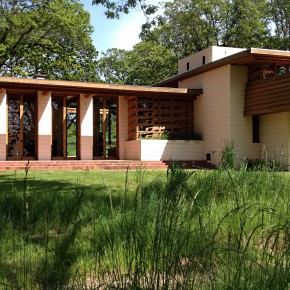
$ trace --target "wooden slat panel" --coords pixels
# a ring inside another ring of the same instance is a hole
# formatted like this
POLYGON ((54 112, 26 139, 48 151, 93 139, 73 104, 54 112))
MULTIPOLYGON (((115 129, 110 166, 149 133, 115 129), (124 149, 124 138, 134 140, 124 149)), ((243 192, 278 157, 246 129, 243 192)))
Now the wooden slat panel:
POLYGON ((159 98, 145 97, 131 98, 128 102, 128 139, 131 140, 142 138, 160 137, 165 130, 172 135, 179 136, 181 137, 194 132, 194 123, 193 119, 194 115, 194 100, 190 97, 184 97, 180 98, 174 97, 159 98))
POLYGON ((268 114, 271 113, 286 112, 290 110, 290 73, 282 76, 276 77, 269 79, 264 79, 256 81, 249 82, 247 85, 245 99, 244 114, 247 115, 268 114))

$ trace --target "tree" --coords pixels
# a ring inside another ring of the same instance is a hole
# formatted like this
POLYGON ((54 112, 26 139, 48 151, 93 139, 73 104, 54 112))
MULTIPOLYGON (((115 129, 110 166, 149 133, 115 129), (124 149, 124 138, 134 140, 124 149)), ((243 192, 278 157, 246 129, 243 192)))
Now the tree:
POLYGON ((274 28, 272 32, 272 41, 271 43, 273 48, 279 49, 290 50, 290 4, 289 0, 271 0, 270 3, 272 26, 274 28))
POLYGON ((162 45, 158 45, 148 41, 143 41, 133 47, 133 49, 130 54, 130 72, 128 76, 127 84, 138 85, 151 85, 170 77, 171 77, 177 73, 177 58, 172 52, 162 45))
POLYGON ((84 10, 82 5, 75 0, 32 0, 28 1, 24 0, 2 0, 0 6, 0 61, 1 75, 12 76, 21 76, 30 77, 36 74, 44 74, 51 79, 64 79, 71 80, 90 81, 95 79, 94 71, 97 54, 90 37, 92 30, 89 20, 89 13, 84 10))
POLYGON ((151 26, 148 25, 142 34, 142 39, 150 39, 169 48, 179 59, 201 50, 211 45, 242 47, 249 47, 253 46, 260 47, 265 47, 268 33, 268 5, 266 0, 176 0, 172 2, 165 2, 164 23, 161 27, 149 30, 151 26))
POLYGON ((102 56, 98 61, 97 74, 99 78, 108 83, 113 83, 135 85, 151 85, 166 78, 169 78, 177 73, 177 58, 166 48, 148 41, 144 41, 134 46, 132 50, 130 51, 115 49, 110 49, 105 53, 102 56))
POLYGON ((153 14, 157 11, 158 7, 157 5, 153 5, 149 4, 146 3, 146 0, 123 0, 116 3, 115 1, 105 0, 92 0, 92 4, 97 5, 103 5, 106 9, 105 14, 108 18, 112 19, 117 18, 117 20, 120 16, 120 12, 121 13, 129 14, 130 9, 138 8, 142 9, 144 15, 148 16, 153 14))
POLYGON ((129 72, 129 63, 130 65, 129 56, 129 51, 121 49, 113 48, 112 49, 108 49, 106 53, 102 52, 102 57, 98 60, 97 65, 97 75, 99 79, 107 83, 116 84, 126 84, 129 72))

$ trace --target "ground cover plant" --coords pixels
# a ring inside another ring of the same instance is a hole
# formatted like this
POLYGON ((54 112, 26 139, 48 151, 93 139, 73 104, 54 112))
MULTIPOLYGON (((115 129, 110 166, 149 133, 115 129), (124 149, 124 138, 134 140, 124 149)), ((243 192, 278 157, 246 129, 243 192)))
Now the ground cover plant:
POLYGON ((138 170, 134 172, 89 171, 69 172, 34 172, 29 168, 27 172, 1 173, 0 178, 0 289, 290 289, 290 253, 289 249, 290 231, 290 190, 288 173, 254 171, 225 169, 210 171, 185 170, 172 165, 168 171, 148 171, 138 170))

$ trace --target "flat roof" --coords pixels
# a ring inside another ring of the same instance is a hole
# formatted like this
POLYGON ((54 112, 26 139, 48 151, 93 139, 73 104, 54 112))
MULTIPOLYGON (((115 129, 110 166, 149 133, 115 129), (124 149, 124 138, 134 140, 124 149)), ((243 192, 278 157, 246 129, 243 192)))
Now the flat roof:
POLYGON ((171 87, 178 87, 178 82, 185 79, 217 68, 226 65, 230 64, 237 65, 248 65, 267 62, 269 63, 286 64, 290 64, 290 51, 273 50, 265 49, 253 48, 248 49, 229 56, 212 62, 200 67, 196 68, 154 84, 153 86, 160 87, 164 86, 171 87))
POLYGON ((36 91, 40 91, 56 93, 83 93, 89 95, 112 96, 146 96, 150 95, 155 96, 196 96, 202 93, 201 89, 174 88, 168 87, 156 87, 142 86, 122 85, 99 83, 80 82, 70 81, 51 80, 41 79, 34 79, 10 77, 0 77, 0 88, 11 90, 36 91))

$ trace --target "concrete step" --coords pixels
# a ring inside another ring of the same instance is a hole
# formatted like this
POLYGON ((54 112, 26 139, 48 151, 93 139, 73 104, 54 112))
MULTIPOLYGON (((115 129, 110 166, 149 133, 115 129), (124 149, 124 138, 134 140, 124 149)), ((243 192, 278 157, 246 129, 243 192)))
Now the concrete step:
POLYGON ((139 168, 150 169, 167 168, 167 165, 161 161, 152 161, 144 162, 132 160, 133 161, 123 160, 95 160, 89 161, 75 160, 73 161, 69 160, 65 160, 57 161, 51 160, 53 161, 31 161, 30 160, 28 164, 27 161, 0 161, 0 171, 11 170, 24 170, 27 165, 33 170, 128 170, 135 170, 139 168))
MULTIPOLYGON (((29 166, 30 170, 121 170, 152 169, 166 169, 171 161, 149 161, 127 160, 62 160, 40 161, 33 160, 33 161, 13 161, 0 161, 0 171, 17 170, 25 170, 26 166, 29 166)), ((178 161, 185 168, 212 168, 211 164, 210 164, 205 161, 201 160, 201 161, 178 161)))

